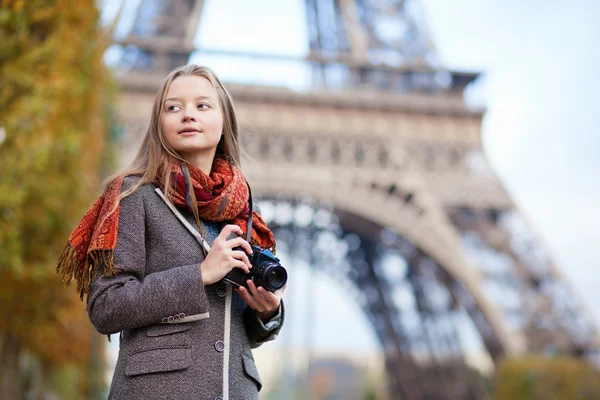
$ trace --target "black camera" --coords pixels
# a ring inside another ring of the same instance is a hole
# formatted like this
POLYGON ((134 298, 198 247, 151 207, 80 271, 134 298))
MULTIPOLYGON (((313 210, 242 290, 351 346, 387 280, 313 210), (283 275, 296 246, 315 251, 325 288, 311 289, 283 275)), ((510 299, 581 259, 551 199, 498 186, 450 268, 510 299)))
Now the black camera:
MULTIPOLYGON (((283 266, 279 263, 279 259, 273 255, 271 251, 267 249, 263 249, 257 246, 251 246, 253 253, 249 256, 249 260, 252 266, 248 275, 241 268, 234 268, 222 279, 225 281, 237 287, 242 286, 247 288, 246 280, 251 279, 256 286, 261 286, 268 291, 273 292, 282 288, 287 283, 287 272, 283 266)), ((233 249, 245 251, 241 247, 233 249)))

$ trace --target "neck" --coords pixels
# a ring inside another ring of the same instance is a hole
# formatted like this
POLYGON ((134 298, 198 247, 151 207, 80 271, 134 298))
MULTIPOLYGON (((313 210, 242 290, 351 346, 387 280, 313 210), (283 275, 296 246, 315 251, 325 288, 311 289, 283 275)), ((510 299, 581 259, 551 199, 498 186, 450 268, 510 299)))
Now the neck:
POLYGON ((216 151, 211 151, 213 152, 207 153, 180 154, 184 160, 202 170, 205 174, 210 176, 211 171, 214 158, 216 151))

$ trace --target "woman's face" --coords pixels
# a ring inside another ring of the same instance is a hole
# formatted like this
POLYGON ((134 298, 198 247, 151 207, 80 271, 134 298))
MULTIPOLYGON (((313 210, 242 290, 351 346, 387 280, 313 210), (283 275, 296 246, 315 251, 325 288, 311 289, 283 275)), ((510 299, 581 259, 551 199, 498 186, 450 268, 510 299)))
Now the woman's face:
POLYGON ((162 127, 164 136, 167 142, 187 161, 197 164, 196 161, 202 160, 211 164, 223 131, 223 117, 219 103, 217 92, 208 79, 198 76, 181 76, 172 81, 165 98, 163 105, 162 127))

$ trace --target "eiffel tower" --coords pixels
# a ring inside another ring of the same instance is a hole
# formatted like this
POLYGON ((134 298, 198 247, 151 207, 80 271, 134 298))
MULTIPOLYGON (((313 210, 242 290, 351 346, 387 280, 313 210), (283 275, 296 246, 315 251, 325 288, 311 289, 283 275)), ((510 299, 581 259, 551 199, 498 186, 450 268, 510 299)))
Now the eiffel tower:
MULTIPOLYGON (((269 209, 286 209, 289 218, 265 215, 283 252, 333 276, 361 306, 384 350, 391 399, 481 398, 482 388, 467 367, 465 346, 459 335, 465 320, 470 320, 493 363, 513 354, 556 352, 588 357, 597 334, 595 325, 545 249, 539 243, 503 185, 491 169, 482 148, 481 125, 484 111, 466 106, 462 93, 479 75, 440 67, 417 0, 305 0, 310 53, 297 61, 310 77, 309 90, 296 91, 275 87, 226 83, 235 101, 244 134, 243 145, 250 158, 242 165, 254 192, 269 209)), ((187 63, 194 51, 194 35, 202 19, 204 0, 141 0, 128 33, 114 43, 121 52, 118 72, 122 103, 129 105, 122 118, 125 132, 121 156, 123 163, 130 161, 146 129, 156 88, 170 69, 187 63)), ((235 60, 236 54, 222 53, 235 60)))

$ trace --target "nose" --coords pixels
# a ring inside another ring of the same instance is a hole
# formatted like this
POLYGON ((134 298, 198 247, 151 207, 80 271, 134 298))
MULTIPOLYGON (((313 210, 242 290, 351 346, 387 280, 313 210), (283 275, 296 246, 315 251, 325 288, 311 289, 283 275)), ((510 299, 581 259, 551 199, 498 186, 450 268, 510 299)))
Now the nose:
POLYGON ((197 118, 196 113, 197 111, 195 107, 185 107, 182 119, 184 123, 185 122, 189 122, 191 121, 196 122, 197 118))

